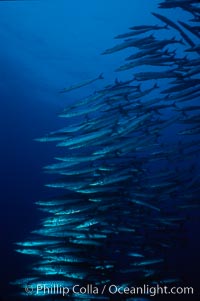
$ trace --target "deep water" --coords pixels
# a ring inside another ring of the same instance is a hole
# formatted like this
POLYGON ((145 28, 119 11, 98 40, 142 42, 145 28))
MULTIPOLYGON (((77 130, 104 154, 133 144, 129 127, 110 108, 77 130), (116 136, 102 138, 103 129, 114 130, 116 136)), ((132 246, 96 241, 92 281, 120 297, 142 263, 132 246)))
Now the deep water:
MULTIPOLYGON (((145 24, 162 24, 150 12, 158 12, 157 4, 161 1, 153 0, 80 0, 38 1, 0 1, 0 140, 0 182, 1 190, 0 229, 1 233, 0 256, 0 301, 17 300, 23 300, 15 295, 17 289, 9 283, 24 276, 33 260, 32 258, 15 252, 15 242, 27 240, 30 236, 30 232, 39 227, 41 220, 46 214, 38 210, 34 202, 51 196, 55 192, 43 185, 52 180, 52 176, 42 172, 42 167, 52 163, 54 157, 58 155, 60 150, 52 143, 40 144, 33 139, 43 136, 47 133, 66 126, 66 120, 57 116, 64 106, 88 95, 108 84, 113 83, 117 76, 121 80, 128 80, 132 75, 132 70, 118 73, 113 71, 124 63, 124 58, 132 53, 128 50, 106 56, 100 54, 106 49, 112 47, 119 41, 112 39, 117 35, 127 32, 130 26, 145 24), (63 95, 58 92, 65 87, 96 77, 102 72, 105 79, 104 83, 97 81, 90 85, 63 95)), ((184 285, 194 287, 196 293, 199 289, 200 220, 199 209, 188 209, 186 222, 182 227, 181 233, 178 237, 176 246, 168 252, 166 270, 176 272, 183 280, 184 285)), ((171 18, 175 17, 184 21, 188 15, 179 9, 175 9, 166 14, 171 18)), ((199 153, 187 158, 186 165, 194 164, 199 165, 199 153)), ((176 135, 168 130, 163 138, 165 143, 172 139, 176 140, 176 135)), ((159 297, 152 298, 152 300, 166 300, 159 297)), ((167 87, 168 81, 163 81, 163 85, 167 87)), ((168 111, 165 112, 166 118, 170 117, 168 111)), ((187 296, 179 300, 189 300, 187 296)))

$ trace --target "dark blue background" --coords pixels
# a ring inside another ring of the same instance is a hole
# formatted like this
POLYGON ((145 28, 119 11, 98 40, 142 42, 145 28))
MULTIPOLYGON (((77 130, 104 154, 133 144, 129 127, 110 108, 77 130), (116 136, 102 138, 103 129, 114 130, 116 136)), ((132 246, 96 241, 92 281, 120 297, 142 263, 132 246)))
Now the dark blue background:
MULTIPOLYGON (((42 167, 52 162, 57 150, 53 144, 41 144, 32 140, 51 130, 56 130, 65 123, 55 116, 64 105, 82 96, 79 91, 65 96, 59 95, 58 91, 64 87, 83 80, 96 77, 99 73, 103 72, 107 82, 117 76, 112 72, 123 62, 124 56, 121 52, 110 56, 100 56, 101 52, 115 44, 114 36, 127 31, 128 27, 142 24, 155 23, 150 11, 156 11, 157 1, 142 0, 138 1, 126 0, 86 0, 62 1, 4 2, 0 3, 0 187, 0 229, 1 233, 0 242, 0 294, 6 298, 13 290, 9 282, 19 277, 26 268, 29 262, 29 257, 14 253, 14 242, 27 239, 31 230, 36 229, 42 215, 33 203, 55 192, 44 187, 49 177, 42 173, 42 167)), ((187 224, 187 230, 185 234, 188 238, 187 244, 172 252, 172 266, 180 270, 188 283, 197 286, 199 277, 199 217, 197 213, 187 224)), ((82 90, 86 95, 98 87, 102 83, 95 83, 90 87, 82 90)), ((119 74, 122 79, 132 73, 119 74)), ((182 13, 177 9, 177 15, 182 13)), ((189 213, 190 218, 194 213, 189 213)))

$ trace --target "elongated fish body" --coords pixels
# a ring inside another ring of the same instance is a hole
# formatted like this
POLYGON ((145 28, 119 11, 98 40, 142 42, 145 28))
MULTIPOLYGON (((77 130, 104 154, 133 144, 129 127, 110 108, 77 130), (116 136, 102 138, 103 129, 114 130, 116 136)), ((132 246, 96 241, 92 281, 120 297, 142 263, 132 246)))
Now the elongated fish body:
POLYGON ((197 127, 193 128, 181 131, 177 134, 181 135, 196 135, 200 133, 200 127, 197 127))
POLYGON ((74 90, 78 89, 84 86, 86 86, 100 79, 103 79, 103 74, 100 74, 98 77, 90 80, 85 81, 81 83, 67 87, 60 91, 60 93, 66 93, 71 91, 74 90))
POLYGON ((90 142, 90 141, 95 139, 95 140, 100 138, 101 137, 105 135, 108 135, 112 133, 112 131, 110 130, 105 130, 107 129, 98 132, 87 134, 81 137, 74 138, 68 139, 68 140, 61 143, 57 144, 57 146, 62 146, 62 147, 74 145, 74 144, 90 142))
POLYGON ((103 103, 104 104, 99 104, 99 105, 88 108, 84 110, 78 110, 78 109, 74 111, 64 112, 60 114, 59 113, 59 117, 69 118, 74 117, 75 117, 91 113, 99 110, 103 108, 104 106, 105 108, 105 104, 103 103))
MULTIPOLYGON (((127 39, 125 42, 118 45, 112 48, 108 49, 104 52, 101 54, 110 54, 127 48, 132 47, 137 47, 141 44, 143 43, 141 42, 145 42, 149 41, 145 38, 140 38, 142 39, 127 39)), ((151 35, 150 38, 151 41, 154 40, 154 39, 151 35)))
POLYGON ((42 241, 37 241, 33 242, 35 241, 20 242, 16 243, 17 245, 25 247, 37 247, 49 245, 55 245, 60 243, 60 241, 58 240, 46 240, 48 241, 40 240, 42 241))

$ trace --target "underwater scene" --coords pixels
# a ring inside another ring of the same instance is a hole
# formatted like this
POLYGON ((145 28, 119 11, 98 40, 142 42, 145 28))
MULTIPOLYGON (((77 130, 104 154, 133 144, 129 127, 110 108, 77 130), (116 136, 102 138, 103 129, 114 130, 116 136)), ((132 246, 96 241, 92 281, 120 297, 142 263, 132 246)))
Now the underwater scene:
POLYGON ((51 301, 67 300, 72 301, 114 300, 125 301, 200 300, 200 98, 200 0, 92 0, 0 0, 0 80, 1 164, 1 206, 0 217, 1 241, 0 256, 1 260, 0 301, 38 300, 51 301))

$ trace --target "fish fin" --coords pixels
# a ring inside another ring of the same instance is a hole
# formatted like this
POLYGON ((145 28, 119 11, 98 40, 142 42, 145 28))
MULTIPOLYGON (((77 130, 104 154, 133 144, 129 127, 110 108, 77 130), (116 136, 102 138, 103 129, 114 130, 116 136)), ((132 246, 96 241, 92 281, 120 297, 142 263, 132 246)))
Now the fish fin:
POLYGON ((180 39, 179 42, 180 44, 185 45, 187 44, 185 44, 183 39, 180 39))
POLYGON ((120 80, 119 82, 118 78, 115 78, 115 84, 118 85, 120 84, 120 80))
POLYGON ((174 71, 175 74, 178 79, 183 79, 184 77, 184 75, 177 71, 174 71))
POLYGON ((180 112, 186 117, 188 117, 188 115, 184 109, 180 112))
POLYGON ((165 55, 169 55, 169 49, 167 49, 162 53, 165 55))
POLYGON ((157 82, 156 82, 153 87, 155 89, 159 88, 159 86, 157 82))
POLYGON ((162 115, 160 111, 158 109, 154 109, 154 112, 159 115, 162 115))
POLYGON ((104 79, 103 74, 104 73, 101 73, 98 78, 99 79, 104 79))
POLYGON ((174 101, 172 105, 173 107, 178 108, 178 107, 175 101, 174 101))
POLYGON ((118 106, 120 113, 124 116, 129 116, 127 111, 123 109, 121 105, 118 106))
POLYGON ((128 94, 125 94, 124 97, 125 100, 129 101, 128 94))
POLYGON ((141 92, 141 83, 137 85, 137 89, 140 93, 141 92))

